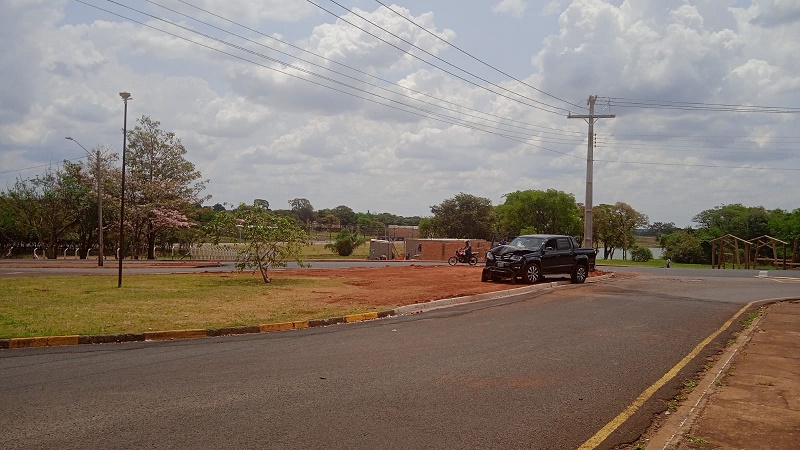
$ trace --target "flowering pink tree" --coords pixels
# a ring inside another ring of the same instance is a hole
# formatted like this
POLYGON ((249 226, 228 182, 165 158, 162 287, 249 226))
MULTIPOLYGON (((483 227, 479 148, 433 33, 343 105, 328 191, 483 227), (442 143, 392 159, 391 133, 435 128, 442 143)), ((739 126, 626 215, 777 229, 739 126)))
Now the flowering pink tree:
POLYGON ((128 148, 129 186, 126 190, 126 217, 131 246, 136 257, 141 249, 146 246, 147 259, 155 259, 155 246, 157 238, 172 229, 192 226, 186 217, 193 206, 207 200, 210 196, 201 197, 200 193, 205 187, 207 180, 200 180, 201 174, 195 168, 194 164, 185 159, 186 149, 174 133, 159 129, 160 123, 143 115, 138 121, 138 125, 128 132, 128 148))

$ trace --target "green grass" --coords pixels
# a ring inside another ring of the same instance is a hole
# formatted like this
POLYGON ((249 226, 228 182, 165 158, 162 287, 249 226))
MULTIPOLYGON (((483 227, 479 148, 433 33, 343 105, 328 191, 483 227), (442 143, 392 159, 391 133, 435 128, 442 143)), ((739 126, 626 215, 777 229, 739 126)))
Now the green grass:
MULTIPOLYGON (((0 279, 0 338, 86 334, 112 334, 181 329, 227 327, 331 317, 374 311, 376 307, 348 301, 348 292, 352 287, 344 285, 342 280, 317 277, 299 278, 275 278, 271 284, 264 284, 259 277, 246 272, 238 274, 128 275, 121 288, 117 288, 117 276, 24 277, 0 279), (319 290, 336 291, 338 298, 333 301, 320 300, 319 290)), ((384 309, 391 309, 397 305, 386 305, 384 309)))
POLYGON ((751 326, 753 321, 760 315, 760 312, 750 312, 748 315, 747 319, 739 321, 739 323, 742 329, 746 329, 750 327, 751 326))
MULTIPOLYGON (((302 260, 311 259, 366 259, 369 253, 369 242, 367 242, 353 250, 353 254, 346 257, 342 257, 332 250, 325 248, 325 244, 314 243, 310 246, 302 248, 302 260)), ((402 251, 402 247, 398 247, 398 251, 402 251)))
MULTIPOLYGON (((622 266, 647 267, 655 267, 662 268, 666 266, 666 260, 662 259, 653 259, 647 262, 634 262, 630 260, 622 260, 612 259, 604 260, 599 255, 596 261, 597 265, 622 266)), ((688 264, 671 262, 671 268, 710 268, 710 265, 698 264, 688 264)))
POLYGON ((695 444, 706 444, 709 443, 705 440, 701 438, 692 436, 691 435, 687 435, 686 438, 690 441, 695 444))

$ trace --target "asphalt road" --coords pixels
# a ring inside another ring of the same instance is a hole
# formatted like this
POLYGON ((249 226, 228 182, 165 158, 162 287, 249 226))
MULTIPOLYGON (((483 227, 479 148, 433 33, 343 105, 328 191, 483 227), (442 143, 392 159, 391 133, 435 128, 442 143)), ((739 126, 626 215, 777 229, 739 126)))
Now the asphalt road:
MULTIPOLYGON (((697 271, 687 274, 661 271, 659 275, 642 274, 519 297, 469 304, 420 314, 352 324, 277 333, 180 341, 0 351, 0 448, 281 448, 286 447, 367 449, 380 448, 535 448, 577 448, 598 432, 748 302, 767 298, 800 296, 799 280, 754 277, 750 274, 720 277, 720 271, 697 271)), ((682 380, 701 368, 706 357, 724 346, 729 334, 725 332, 627 420, 614 426, 600 448, 634 440, 649 425, 653 412, 676 393, 682 380)))

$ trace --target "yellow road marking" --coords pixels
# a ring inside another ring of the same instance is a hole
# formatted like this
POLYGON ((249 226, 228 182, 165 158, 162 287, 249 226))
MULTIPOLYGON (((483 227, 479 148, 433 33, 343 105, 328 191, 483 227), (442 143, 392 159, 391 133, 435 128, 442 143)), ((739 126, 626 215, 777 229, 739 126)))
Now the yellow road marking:
POLYGON ((594 449, 630 417, 659 389, 678 374, 691 360, 697 356, 704 347, 732 324, 734 320, 746 311, 755 302, 750 302, 739 310, 739 311, 717 330, 702 341, 688 354, 657 381, 643 392, 623 411, 579 447, 579 450, 587 450, 594 449))

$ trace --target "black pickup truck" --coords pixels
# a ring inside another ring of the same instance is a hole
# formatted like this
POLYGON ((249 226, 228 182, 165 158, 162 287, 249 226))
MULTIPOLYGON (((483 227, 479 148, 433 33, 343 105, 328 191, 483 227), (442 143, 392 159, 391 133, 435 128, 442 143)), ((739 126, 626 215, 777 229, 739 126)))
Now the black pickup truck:
POLYGON ((486 265, 482 272, 482 281, 497 281, 509 277, 515 284, 520 277, 529 283, 535 283, 542 279, 544 275, 559 274, 569 274, 573 283, 583 283, 586 279, 589 272, 595 270, 596 250, 589 248, 581 248, 573 237, 558 235, 523 235, 517 237, 507 244, 494 247, 486 253, 486 265))

